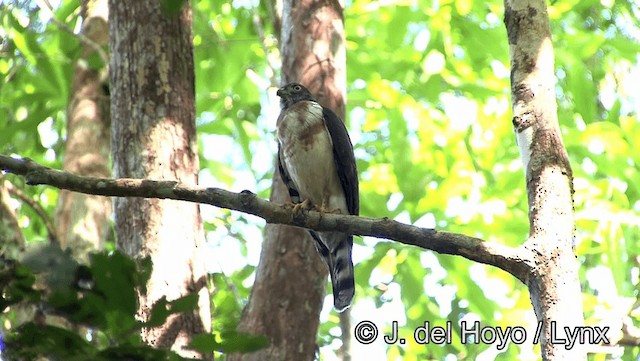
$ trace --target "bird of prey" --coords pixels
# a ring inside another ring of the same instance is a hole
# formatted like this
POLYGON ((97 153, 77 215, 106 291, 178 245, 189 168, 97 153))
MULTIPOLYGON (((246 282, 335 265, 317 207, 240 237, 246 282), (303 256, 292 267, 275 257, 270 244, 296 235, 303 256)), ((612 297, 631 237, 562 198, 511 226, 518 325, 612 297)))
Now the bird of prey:
MULTIPOLYGON (((344 123, 334 112, 315 101, 308 89, 297 83, 290 83, 279 89, 276 94, 281 98, 281 112, 277 121, 278 159, 278 169, 290 195, 292 203, 303 203, 299 207, 315 207, 322 212, 339 212, 343 214, 359 215, 359 185, 353 147, 344 123)), ((335 308, 339 313, 349 307, 354 295, 354 273, 352 259, 353 235, 337 232, 318 232, 309 230, 318 251, 328 268, 332 284, 335 308)))

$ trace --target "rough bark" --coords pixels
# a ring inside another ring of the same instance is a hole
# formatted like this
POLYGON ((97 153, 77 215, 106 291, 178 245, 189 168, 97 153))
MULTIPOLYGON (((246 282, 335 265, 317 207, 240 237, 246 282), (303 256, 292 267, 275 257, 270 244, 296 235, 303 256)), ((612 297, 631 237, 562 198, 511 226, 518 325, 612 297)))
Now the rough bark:
MULTIPOLYGON (((174 16, 161 10, 161 2, 152 0, 138 1, 125 1, 109 0, 111 60, 110 67, 113 165, 116 176, 173 180, 196 185, 199 168, 195 122, 193 51, 191 33, 191 6, 187 3, 174 16)), ((170 317, 163 326, 143 331, 143 339, 154 347, 174 349, 184 356, 198 356, 183 349, 193 335, 210 329, 210 311, 205 266, 202 258, 203 236, 202 224, 198 205, 157 199, 126 198, 115 200, 115 226, 118 248, 133 256, 150 255, 155 266, 145 294, 140 294, 140 317, 146 318, 151 305, 164 295, 170 300, 192 293, 199 294, 199 309, 193 312, 170 317)))
POLYGON ((533 306, 539 321, 543 324, 541 343, 543 360, 578 360, 587 358, 582 346, 567 349, 564 344, 550 342, 552 329, 555 321, 555 330, 564 335, 564 325, 574 330, 584 324, 580 284, 578 277, 578 265, 573 248, 574 217, 572 194, 572 173, 559 128, 555 95, 554 55, 545 0, 505 0, 505 20, 510 44, 512 96, 514 117, 513 122, 524 164, 529 205, 530 233, 524 247, 532 252, 536 266, 524 281, 529 288, 533 306))
MULTIPOLYGON (((83 51, 79 60, 75 65, 71 91, 71 97, 67 112, 67 138, 65 145, 64 169, 75 174, 99 177, 107 177, 110 173, 109 167, 110 139, 109 99, 106 93, 101 73, 106 71, 107 64, 100 70, 89 68, 88 59, 96 50, 83 42, 83 51)), ((54 218, 54 222, 61 247, 71 249, 76 259, 87 262, 88 251, 102 249, 110 231, 109 220, 111 213, 111 202, 110 198, 82 194, 64 190, 60 193, 54 218)), ((106 0, 90 1, 85 0, 82 5, 83 17, 82 35, 100 46, 106 46, 109 40, 107 19, 108 13, 106 0)))
MULTIPOLYGON (((310 237, 305 230, 288 226, 268 224, 265 231, 265 238, 253 288, 249 302, 243 313, 239 329, 246 332, 265 335, 272 341, 269 348, 249 354, 231 356, 230 360, 312 360, 316 351, 316 337, 322 303, 326 288, 327 270, 317 253, 310 237)), ((345 50, 343 8, 337 1, 299 0, 286 0, 284 4, 280 47, 283 59, 282 74, 282 84, 295 81, 307 86, 319 102, 332 109, 343 119, 345 115, 345 50)), ((280 204, 289 201, 288 194, 276 170, 270 200, 280 204)))
POLYGON ((376 219, 339 214, 321 213, 311 210, 307 212, 294 212, 291 205, 279 205, 260 198, 248 191, 237 193, 218 188, 206 188, 181 184, 174 181, 158 181, 142 179, 106 179, 76 176, 40 165, 28 159, 17 159, 0 154, 0 169, 5 169, 17 175, 23 175, 29 185, 47 184, 63 189, 91 194, 120 197, 139 197, 177 200, 202 203, 214 206, 242 212, 263 218, 269 224, 284 224, 321 231, 338 231, 358 235, 388 239, 440 253, 460 256, 473 261, 495 266, 513 275, 525 283, 530 277, 535 267, 532 251, 522 247, 515 248, 498 243, 485 241, 474 237, 405 224, 386 218, 376 219))

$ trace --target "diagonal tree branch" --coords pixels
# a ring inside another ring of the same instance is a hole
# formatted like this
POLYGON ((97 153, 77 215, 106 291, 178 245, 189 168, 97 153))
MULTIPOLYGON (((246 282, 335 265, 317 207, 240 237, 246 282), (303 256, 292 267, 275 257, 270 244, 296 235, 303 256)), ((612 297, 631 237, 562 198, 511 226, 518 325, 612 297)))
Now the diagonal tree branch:
POLYGON ((523 247, 515 248, 465 235, 418 227, 401 223, 387 218, 378 219, 337 214, 320 213, 316 211, 294 212, 293 207, 278 205, 260 198, 248 190, 237 193, 218 188, 207 188, 183 184, 173 181, 159 181, 127 178, 113 179, 80 176, 43 166, 27 158, 14 158, 0 154, 0 169, 18 175, 24 176, 28 185, 48 185, 63 189, 89 194, 106 196, 155 198, 179 200, 207 204, 254 215, 264 219, 268 223, 292 225, 322 231, 334 230, 362 236, 369 236, 388 239, 440 253, 461 256, 470 260, 494 266, 506 271, 526 283, 535 265, 532 253, 523 247))
POLYGON ((33 210, 42 220, 47 230, 49 242, 52 244, 58 243, 59 241, 54 225, 49 216, 41 205, 36 201, 31 198, 20 189, 10 182, 6 181, 5 180, 4 185, 9 193, 19 199, 33 209, 33 210))

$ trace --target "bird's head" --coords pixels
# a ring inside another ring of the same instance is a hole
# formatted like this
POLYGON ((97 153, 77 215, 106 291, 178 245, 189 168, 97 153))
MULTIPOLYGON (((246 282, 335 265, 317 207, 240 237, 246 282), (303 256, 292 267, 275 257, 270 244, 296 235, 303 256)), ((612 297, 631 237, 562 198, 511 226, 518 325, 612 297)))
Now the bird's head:
POLYGON ((281 99, 281 104, 282 110, 293 104, 299 101, 306 100, 314 100, 309 90, 300 84, 296 83, 290 83, 278 89, 277 94, 281 99))

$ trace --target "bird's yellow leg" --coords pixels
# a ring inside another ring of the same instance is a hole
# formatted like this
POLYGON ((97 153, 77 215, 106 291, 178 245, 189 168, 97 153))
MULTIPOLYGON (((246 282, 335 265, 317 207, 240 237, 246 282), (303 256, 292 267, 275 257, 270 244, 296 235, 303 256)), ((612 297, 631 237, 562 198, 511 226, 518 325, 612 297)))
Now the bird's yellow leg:
POLYGON ((315 207, 318 212, 325 213, 334 213, 341 214, 342 210, 338 208, 330 208, 329 205, 329 197, 325 196, 320 207, 315 207))

